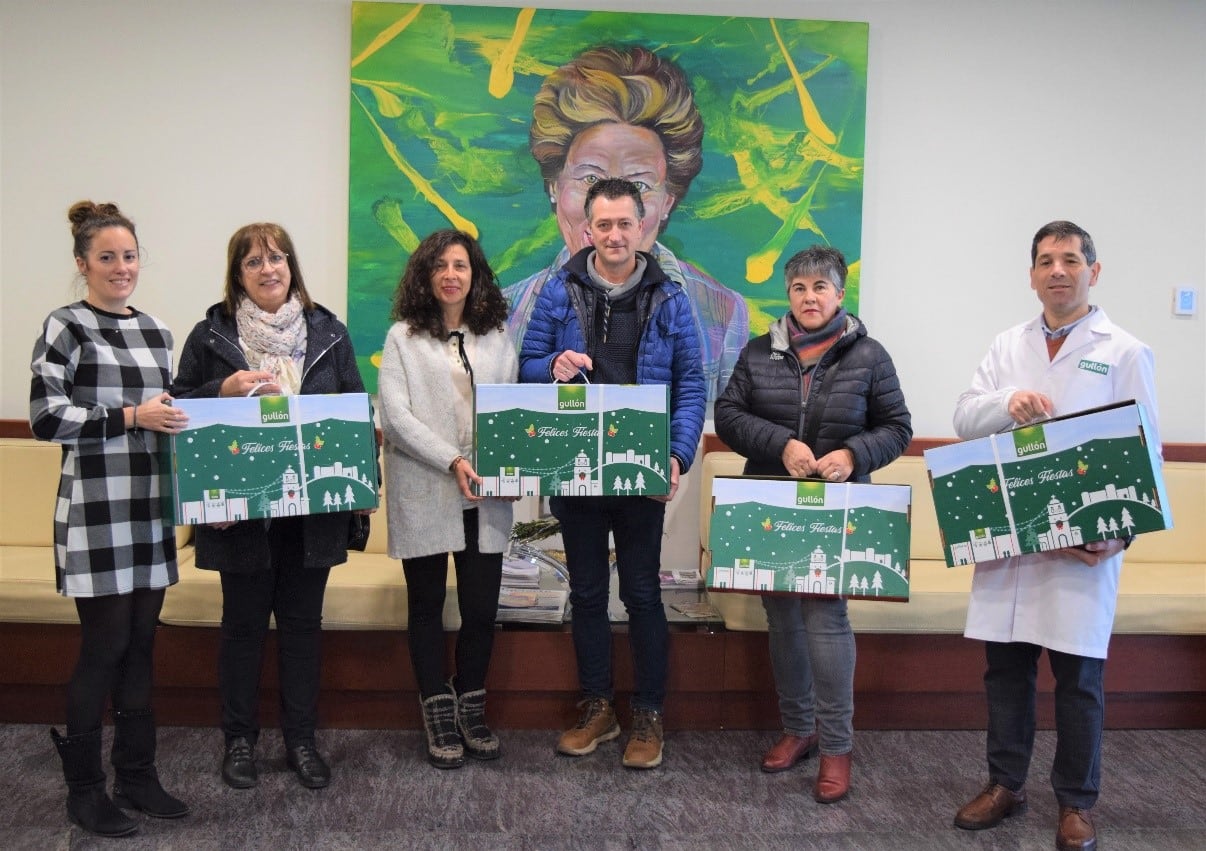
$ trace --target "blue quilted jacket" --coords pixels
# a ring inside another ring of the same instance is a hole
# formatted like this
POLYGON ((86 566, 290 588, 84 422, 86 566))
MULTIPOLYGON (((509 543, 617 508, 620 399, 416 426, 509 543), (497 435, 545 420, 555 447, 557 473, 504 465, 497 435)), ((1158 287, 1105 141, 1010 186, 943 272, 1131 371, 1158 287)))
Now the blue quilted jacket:
MULTIPOLYGON (((689 301, 681 285, 669 279, 651 255, 642 253, 647 265, 639 286, 638 321, 641 331, 637 357, 637 383, 670 385, 670 424, 671 454, 679 460, 680 472, 685 473, 692 463, 702 431, 707 396, 700 347, 689 301)), ((593 333, 596 294, 589 283, 585 262, 594 249, 587 247, 573 257, 546 282, 533 309, 521 346, 519 380, 523 383, 544 383, 552 381, 552 361, 568 349, 595 357, 593 333), (592 331, 589 340, 583 329, 592 331)))

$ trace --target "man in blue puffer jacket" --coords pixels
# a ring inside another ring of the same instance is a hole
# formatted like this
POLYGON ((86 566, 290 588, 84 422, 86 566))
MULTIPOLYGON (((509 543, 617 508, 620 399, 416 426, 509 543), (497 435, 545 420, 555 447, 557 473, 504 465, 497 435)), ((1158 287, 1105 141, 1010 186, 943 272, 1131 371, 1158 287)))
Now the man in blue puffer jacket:
POLYGON ((653 257, 637 250, 645 211, 639 188, 627 180, 603 177, 591 186, 584 203, 591 246, 579 252, 544 285, 529 321, 520 353, 520 382, 583 381, 612 384, 661 384, 670 386, 670 488, 667 497, 622 496, 552 497, 551 511, 560 522, 570 577, 573 637, 583 698, 580 722, 560 736, 557 752, 578 757, 593 752, 599 743, 618 738, 610 653, 608 536, 614 534, 620 595, 628 614, 635 683, 632 700, 633 730, 622 761, 630 768, 655 768, 662 760, 662 711, 667 671, 668 629, 660 594, 659 571, 665 509, 694 458, 704 420, 707 391, 690 303, 681 286, 668 278, 653 257))

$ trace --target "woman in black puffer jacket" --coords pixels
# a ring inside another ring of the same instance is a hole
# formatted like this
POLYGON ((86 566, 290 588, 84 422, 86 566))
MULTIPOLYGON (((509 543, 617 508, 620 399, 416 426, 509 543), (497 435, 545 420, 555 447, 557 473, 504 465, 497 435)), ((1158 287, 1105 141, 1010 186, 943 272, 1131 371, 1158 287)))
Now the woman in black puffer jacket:
MULTIPOLYGON (((831 482, 868 481, 870 472, 891 462, 905 450, 912 436, 911 420, 891 358, 860 321, 842 308, 847 268, 843 255, 834 248, 815 246, 792 257, 784 268, 790 311, 744 349, 728 385, 714 407, 717 436, 747 459, 745 474, 821 478, 831 482)), ((761 761, 764 772, 783 771, 820 750, 820 766, 813 792, 815 800, 828 804, 847 796, 850 781, 855 643, 844 599, 812 596, 762 596, 768 620, 770 650, 784 733, 761 761)))
MULTIPOLYGON (((259 781, 253 753, 259 736, 259 685, 270 614, 276 621, 281 723, 288 765, 306 788, 322 788, 330 783, 330 769, 317 748, 315 733, 321 672, 321 626, 324 595, 331 568, 347 561, 350 516, 347 511, 199 525, 196 529, 196 563, 199 568, 220 571, 223 596, 219 676, 225 749, 221 775, 231 788, 248 789, 259 781)), ((239 228, 229 241, 224 296, 193 329, 185 343, 172 393, 179 398, 246 396, 259 393, 297 395, 365 392, 347 329, 330 311, 310 299, 290 235, 278 224, 256 223, 239 228)), ((375 509, 356 509, 356 513, 369 514, 375 509)))

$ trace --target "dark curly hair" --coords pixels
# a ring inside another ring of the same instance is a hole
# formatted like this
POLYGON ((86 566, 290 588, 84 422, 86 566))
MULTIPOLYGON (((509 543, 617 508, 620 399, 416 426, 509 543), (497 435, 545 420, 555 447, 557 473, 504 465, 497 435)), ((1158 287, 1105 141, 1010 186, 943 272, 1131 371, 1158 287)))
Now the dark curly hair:
POLYGON ((471 270, 471 284, 463 315, 463 323, 476 335, 503 329, 508 313, 508 306, 492 270, 478 241, 464 231, 445 229, 433 233, 424 239, 411 255, 395 292, 391 316, 394 321, 409 321, 412 335, 423 331, 440 340, 448 339, 450 329, 445 328, 442 308, 433 295, 431 279, 435 263, 451 245, 458 244, 465 248, 469 258, 471 270))

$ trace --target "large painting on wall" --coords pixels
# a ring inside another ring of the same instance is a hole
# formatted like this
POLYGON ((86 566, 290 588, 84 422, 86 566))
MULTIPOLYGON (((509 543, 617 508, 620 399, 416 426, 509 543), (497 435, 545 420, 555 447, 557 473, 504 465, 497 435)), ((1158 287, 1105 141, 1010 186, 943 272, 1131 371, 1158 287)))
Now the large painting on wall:
POLYGON ((712 398, 722 389, 743 344, 787 310, 782 265, 794 252, 820 242, 841 249, 851 264, 845 306, 858 312, 868 31, 866 23, 516 8, 354 2, 351 56, 348 320, 367 386, 375 393, 376 365, 388 326, 392 295, 411 251, 428 232, 447 227, 461 228, 479 238, 512 306, 511 330, 519 336, 544 279, 584 244, 582 198, 590 183, 602 176, 624 176, 641 186, 646 208, 644 248, 688 291, 697 315, 712 398))

